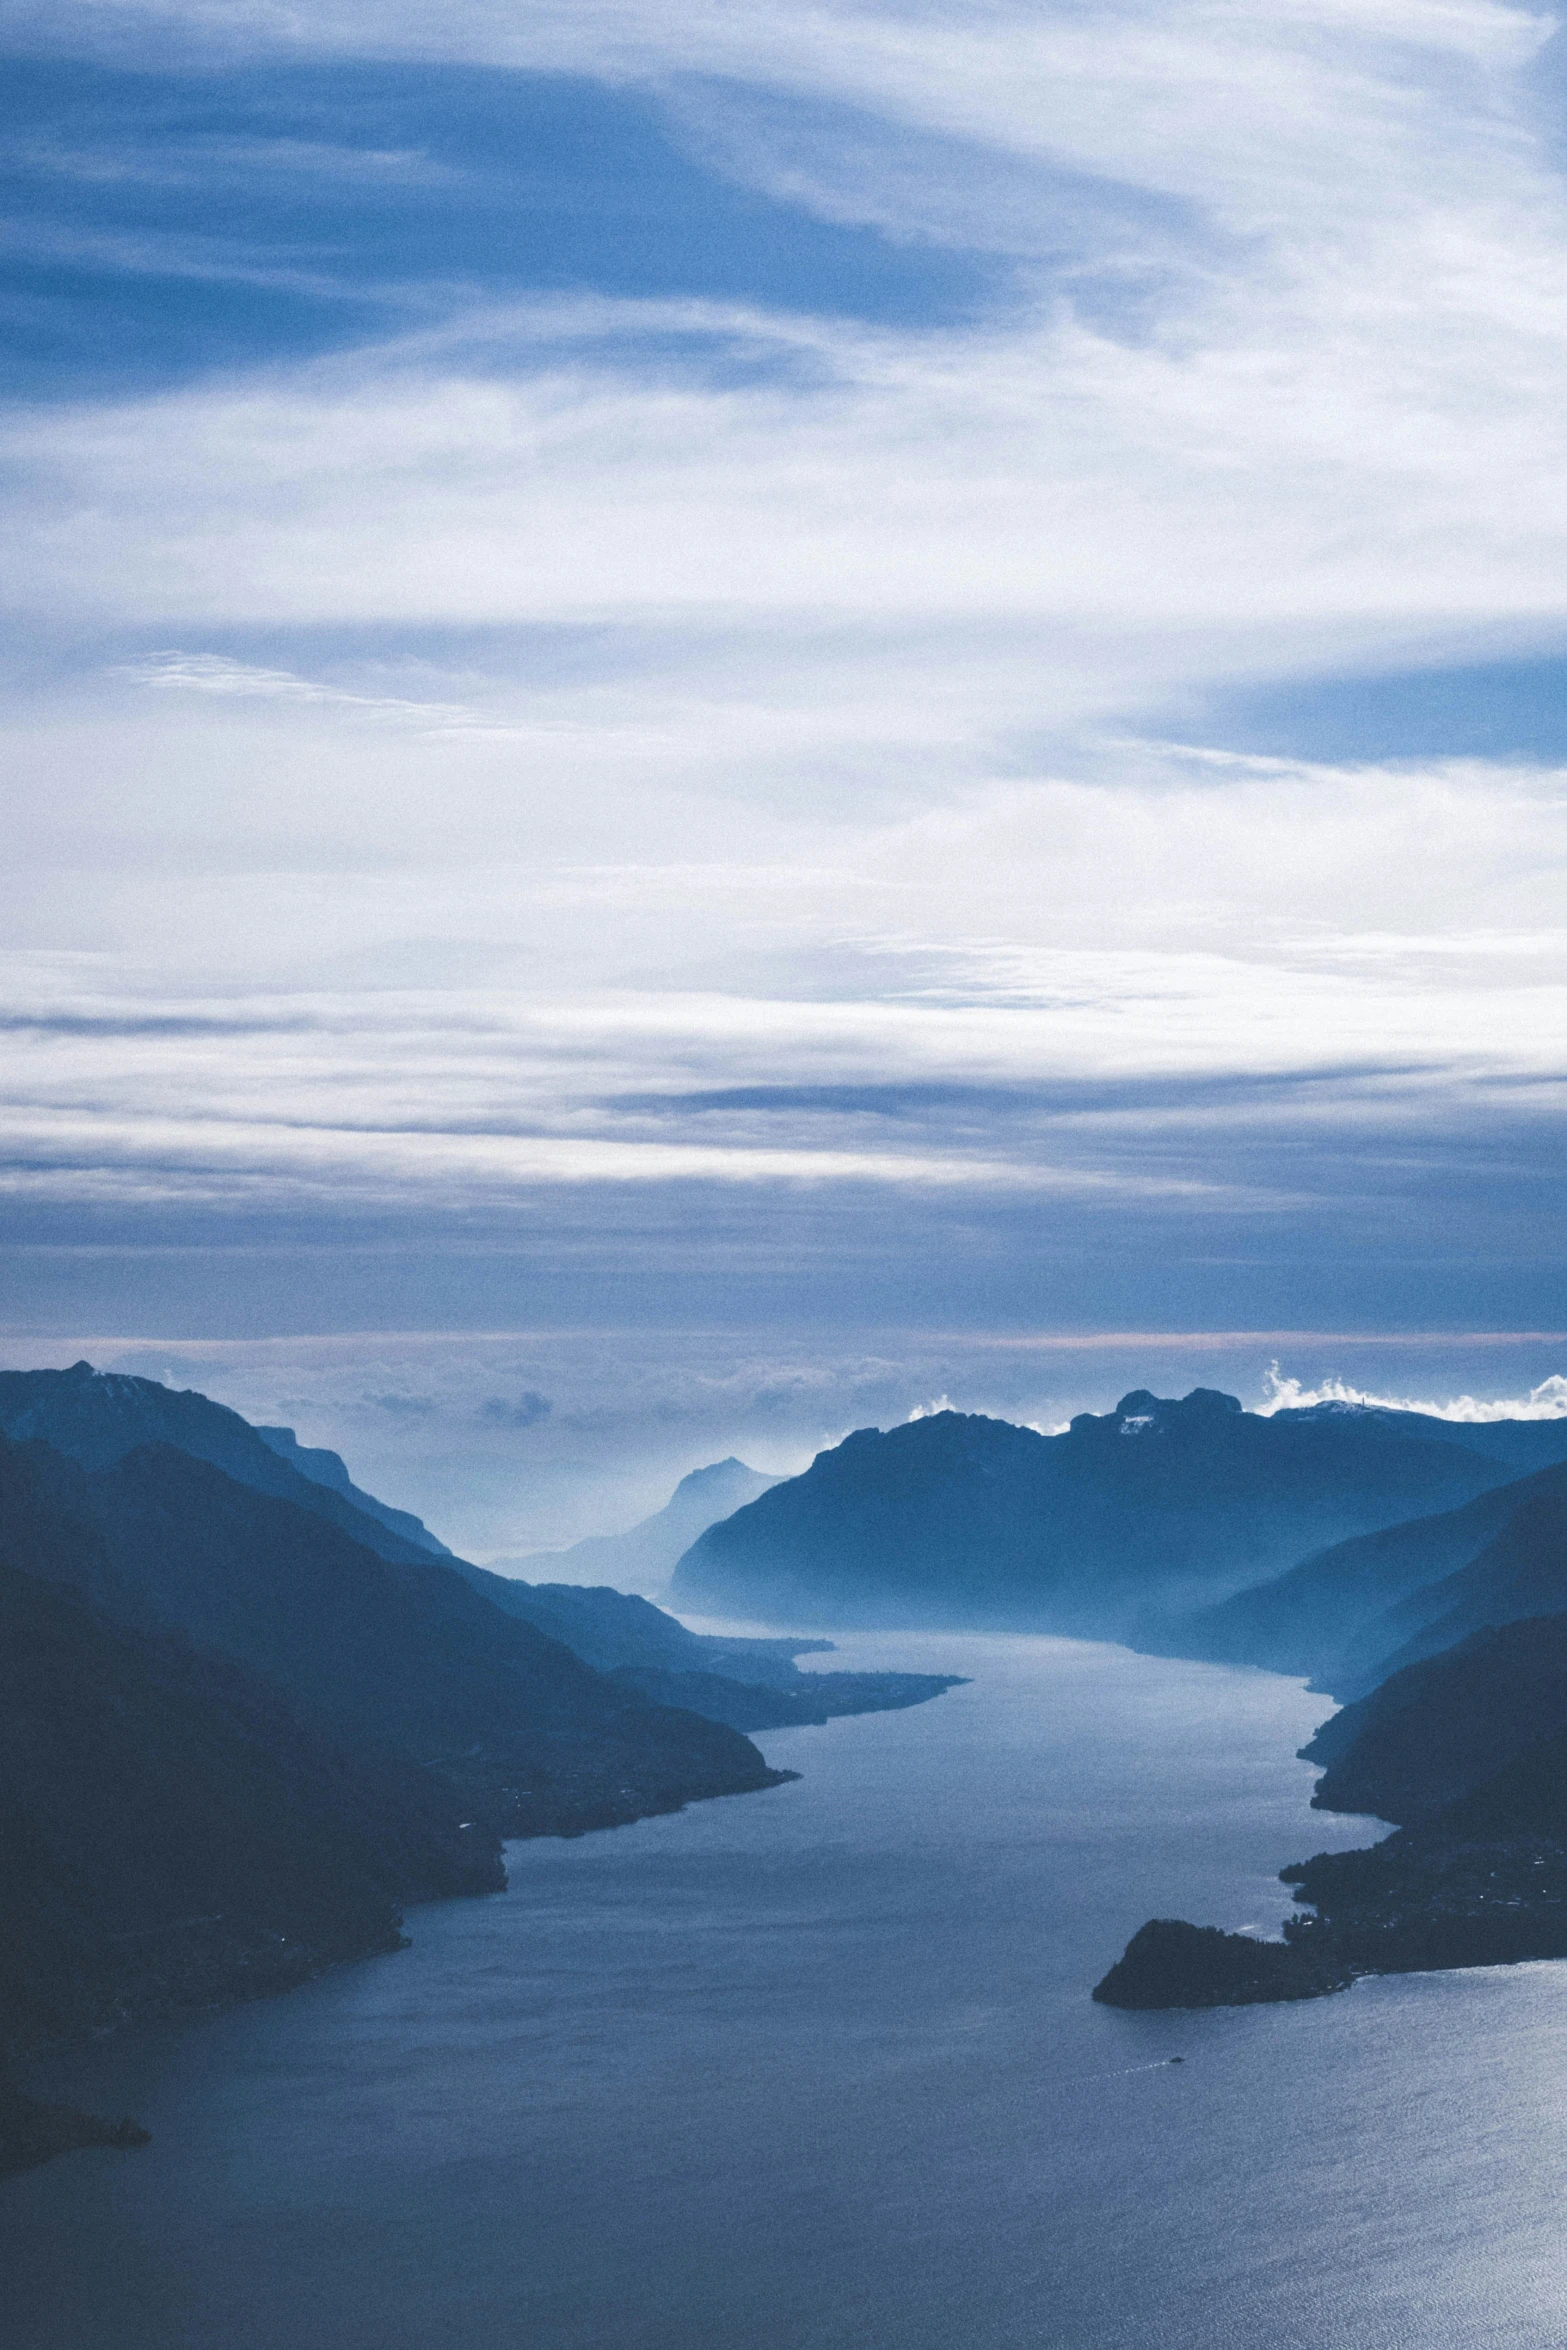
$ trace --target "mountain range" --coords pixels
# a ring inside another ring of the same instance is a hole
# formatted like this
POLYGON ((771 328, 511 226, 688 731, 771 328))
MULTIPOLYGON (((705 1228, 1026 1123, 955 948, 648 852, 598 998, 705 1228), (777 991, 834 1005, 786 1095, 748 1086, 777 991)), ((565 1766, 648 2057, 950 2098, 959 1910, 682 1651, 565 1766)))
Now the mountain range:
POLYGON ((10 1507, 91 1538, 55 1541, 52 1577, 137 1630, 169 1630, 258 1674, 341 1739, 379 1742, 443 1772, 477 1814, 505 1835, 575 1831, 672 1807, 694 1795, 769 1783, 759 1756, 714 1724, 650 1705, 584 1664, 569 1648, 482 1600, 453 1568, 435 1559, 387 1560, 325 1517, 241 1485, 208 1463, 165 1443, 145 1446, 91 1472, 44 1445, 6 1446, 0 1465, 10 1507))
POLYGON ((488 1604, 441 1560, 391 1561, 323 1514, 254 1488, 167 1442, 144 1445, 91 1469, 40 1441, 0 1439, 0 1649, 6 1705, 0 1769, 7 1899, 0 1935, 0 2046, 14 2053, 47 2029, 75 2029, 281 1986, 341 1957, 396 1946, 403 1904, 500 1886, 502 1836, 581 1831, 780 1781, 749 1741, 724 1724, 658 1704, 588 1666, 564 1645, 488 1604))
MULTIPOLYGON (((793 1659, 828 1642, 700 1639, 642 1599, 608 1590, 535 1591, 457 1559, 415 1518, 362 1492, 336 1454, 300 1446, 291 1430, 259 1430, 208 1398, 79 1364, 65 1371, 0 1374, 0 1919, 0 2061, 56 2035, 287 1987, 337 1960, 398 1947, 405 1904, 499 1888, 503 1838, 610 1827, 705 1797, 771 1788, 795 1774, 770 1768, 742 1731, 924 1701, 952 1684, 949 1676, 802 1674, 793 1659)), ((0 2081, 0 2165, 103 2139, 107 2125, 36 2104, 0 2081)))
POLYGON ((321 1516, 389 1560, 412 1563, 443 1552, 416 1517, 378 1504, 367 1510, 337 1456, 297 1446, 291 1430, 260 1431, 231 1410, 194 1391, 171 1390, 161 1383, 127 1374, 100 1373, 81 1360, 68 1369, 0 1372, 0 1433, 15 1441, 38 1439, 91 1471, 105 1468, 147 1444, 163 1442, 224 1472, 233 1481, 321 1516))
POLYGON ((671 1586, 679 1603, 789 1623, 977 1623, 1121 1639, 1147 1649, 1301 1674, 1349 1702, 1303 1751, 1323 1767, 1315 1803, 1398 1822, 1394 1835, 1366 1851, 1319 1856, 1284 1870, 1302 1908, 1280 1946, 1162 1919, 1144 1927, 1095 1993, 1113 2004, 1151 2006, 1320 1997, 1367 1973, 1567 1955, 1567 1419, 1452 1423, 1437 1416, 1333 1404, 1263 1416, 1244 1413, 1237 1400, 1200 1389, 1177 1402, 1136 1390, 1106 1416, 1081 1415, 1058 1437, 948 1412, 887 1432, 863 1430, 697 1539, 671 1586))
MULTIPOLYGON (((1314 1996, 1369 1968, 1567 1947, 1567 1427, 1567 1421, 1458 1424, 1423 1415, 1333 1406, 1262 1416, 1209 1389, 1171 1400, 1140 1389, 1056 1436, 954 1411, 849 1437, 782 1482, 727 1460, 685 1479, 666 1510, 607 1545, 645 1580, 683 1540, 672 1592, 690 1611, 803 1627, 768 1638, 695 1632, 637 1593, 571 1580, 532 1583, 457 1559, 421 1522, 358 1488, 339 1456, 199 1396, 79 1365, 0 1377, 0 1844, 9 1898, 0 1926, 0 2053, 22 2054, 46 2035, 285 1986, 340 1958, 398 1946, 406 1903, 497 1887, 506 1836, 577 1833, 780 1781, 745 1733, 925 1701, 953 1677, 800 1670, 821 1626, 962 1624, 1087 1635, 1302 1674, 1351 1701, 1310 1746, 1324 1808, 1371 1808, 1400 1827, 1383 1846, 1286 1871, 1315 1909, 1288 1960, 1162 1921, 1114 1992, 1143 2004, 1205 1980, 1213 1998, 1314 1996)), ((0 2116, 18 2146, 50 2146, 109 2126, 44 2112, 5 2088, 0 2116)), ((558 1555, 581 1567, 606 1554, 593 1542, 558 1555)))
POLYGON ((677 1565, 670 1597, 683 1608, 783 1624, 989 1626, 1126 1639, 1187 1618, 1193 1610, 1289 1569, 1307 1552, 1467 1503, 1544 1461, 1567 1457, 1567 1422, 1492 1424, 1473 1442, 1468 1428, 1421 1415, 1312 1409, 1256 1416, 1219 1392, 1199 1388, 1178 1401, 1135 1390, 1106 1415, 1081 1414, 1058 1436, 949 1410, 886 1431, 862 1429, 698 1538, 677 1565))

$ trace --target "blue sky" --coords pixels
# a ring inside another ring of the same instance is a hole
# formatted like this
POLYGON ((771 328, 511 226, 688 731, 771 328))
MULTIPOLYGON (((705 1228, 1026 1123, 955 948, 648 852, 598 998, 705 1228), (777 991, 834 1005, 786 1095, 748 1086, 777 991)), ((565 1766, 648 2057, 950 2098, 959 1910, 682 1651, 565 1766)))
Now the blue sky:
POLYGON ((305 18, 248 0, 4 9, 4 716, 11 778, 0 1031, 7 1134, 5 1355, 159 1365, 329 1443, 478 1551, 518 1550, 635 1514, 687 1467, 734 1448, 788 1467, 856 1423, 951 1399, 1048 1423, 1134 1384, 1263 1386, 1267 1365, 1427 1399, 1525 1393, 1563 1365, 1567 1304, 1561 1209, 1567 740, 1567 159, 1562 38, 1543 14, 1478 0, 933 5, 744 0, 668 12, 641 0, 331 0, 305 18))
POLYGON ((545 292, 741 301, 908 326, 958 320, 983 306, 1002 267, 996 260, 893 239, 869 226, 815 218, 719 171, 681 146, 652 97, 577 77, 355 58, 162 69, 42 57, 13 60, 3 90, 7 361, 11 386, 33 397, 69 399, 179 383, 209 370, 300 359, 461 316, 476 302, 545 292))

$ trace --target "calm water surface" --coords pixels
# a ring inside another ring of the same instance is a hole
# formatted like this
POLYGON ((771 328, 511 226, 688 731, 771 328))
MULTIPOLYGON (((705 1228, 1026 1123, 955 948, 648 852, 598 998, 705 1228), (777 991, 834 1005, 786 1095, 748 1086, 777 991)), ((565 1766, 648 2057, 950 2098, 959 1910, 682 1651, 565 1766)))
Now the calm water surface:
POLYGON ((577 1842, 513 1846, 507 1896, 415 1912, 413 1950, 347 1970, 292 1997, 72 2060, 54 2085, 99 2107, 136 2109, 155 2134, 141 2154, 80 2153, 0 2189, 0 2338, 9 2350, 940 2350, 1555 2350, 1567 2340, 1567 1967, 1545 1965, 1362 1985, 1331 2001, 1202 2015, 1123 2016, 1092 2006, 1087 1989, 1149 1913, 1268 1928, 1285 1912, 1280 1864, 1369 1831, 1309 1814, 1310 1770, 1290 1758, 1323 1709, 1291 1682, 1071 1642, 906 1636, 848 1641, 836 1663, 968 1671, 973 1684, 918 1710, 762 1738, 800 1783, 577 1842))

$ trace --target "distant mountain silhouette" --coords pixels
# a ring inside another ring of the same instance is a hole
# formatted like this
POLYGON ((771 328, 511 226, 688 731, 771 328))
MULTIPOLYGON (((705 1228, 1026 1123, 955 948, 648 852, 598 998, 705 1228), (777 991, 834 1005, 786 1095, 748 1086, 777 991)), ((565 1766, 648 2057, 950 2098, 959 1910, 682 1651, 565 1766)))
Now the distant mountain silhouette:
POLYGON ((699 1538, 678 1565, 670 1597, 685 1607, 782 1623, 905 1625, 986 1624, 1115 1637, 1283 1569, 1314 1547, 1468 1501, 1509 1477, 1499 1452, 1471 1449, 1449 1423, 1388 1424, 1376 1413, 1247 1414, 1235 1398, 1200 1388, 1178 1402, 1136 1390, 1107 1415, 1081 1415, 1052 1439, 998 1420, 946 1411, 885 1432, 863 1429, 699 1538))
POLYGON ((496 1572, 534 1576, 551 1569, 550 1582, 608 1583, 626 1592, 661 1593, 683 1553, 705 1530, 780 1482, 731 1456, 682 1477, 670 1501, 654 1515, 621 1534, 588 1536, 566 1549, 498 1559, 491 1563, 496 1572))
POLYGON ((83 1360, 67 1369, 0 1372, 0 1433, 18 1441, 36 1437, 89 1470, 105 1468, 142 1446, 165 1442, 224 1471, 231 1479, 315 1513, 388 1560, 411 1562, 429 1557, 434 1540, 416 1519, 409 1519, 414 1535, 394 1523, 405 1516, 356 1493, 345 1477, 341 1487, 313 1465, 307 1473, 239 1415, 195 1391, 172 1390, 158 1382, 127 1374, 101 1373, 83 1360))

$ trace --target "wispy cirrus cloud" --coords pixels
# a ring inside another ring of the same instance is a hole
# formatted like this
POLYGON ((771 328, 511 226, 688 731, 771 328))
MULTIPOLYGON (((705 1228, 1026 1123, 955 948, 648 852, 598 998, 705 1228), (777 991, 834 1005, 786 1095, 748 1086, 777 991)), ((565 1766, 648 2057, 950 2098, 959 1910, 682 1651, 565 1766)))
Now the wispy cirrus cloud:
POLYGON ((460 704, 418 701, 409 698, 356 692, 279 669, 266 668, 222 655, 171 650, 155 653, 123 666, 123 674, 154 691, 201 694, 338 710, 428 730, 469 729, 483 724, 480 714, 460 704))

